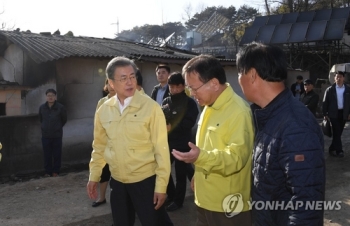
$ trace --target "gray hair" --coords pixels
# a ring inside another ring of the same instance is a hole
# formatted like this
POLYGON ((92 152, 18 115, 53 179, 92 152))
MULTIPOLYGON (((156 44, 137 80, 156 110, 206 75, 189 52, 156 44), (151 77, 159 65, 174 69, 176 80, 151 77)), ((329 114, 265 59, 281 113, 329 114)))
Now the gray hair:
POLYGON ((135 63, 131 60, 125 57, 124 57, 119 56, 114 58, 107 64, 106 71, 106 77, 109 79, 114 79, 114 73, 117 67, 119 67, 132 66, 134 70, 135 74, 138 69, 135 63))

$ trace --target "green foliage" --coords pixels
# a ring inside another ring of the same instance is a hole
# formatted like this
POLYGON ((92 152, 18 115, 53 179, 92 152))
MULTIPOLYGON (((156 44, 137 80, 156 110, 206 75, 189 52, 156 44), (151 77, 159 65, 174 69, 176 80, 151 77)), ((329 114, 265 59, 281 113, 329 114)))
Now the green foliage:
POLYGON ((64 36, 73 37, 74 37, 74 35, 72 31, 68 31, 65 35, 64 33, 64 36))
POLYGON ((241 39, 242 38, 246 27, 250 26, 251 24, 254 20, 256 16, 260 16, 260 14, 257 9, 254 8, 247 5, 242 5, 237 12, 232 18, 229 25, 228 31, 224 33, 224 35, 222 39, 225 44, 232 46, 236 46, 237 49, 241 39))
POLYGON ((276 1, 271 0, 267 1, 269 2, 271 14, 280 14, 294 12, 299 12, 315 10, 326 9, 335 8, 348 7, 350 6, 350 2, 349 1, 337 0, 300 0, 296 1, 290 0, 286 0, 280 1, 277 5, 272 3, 276 3, 276 1))

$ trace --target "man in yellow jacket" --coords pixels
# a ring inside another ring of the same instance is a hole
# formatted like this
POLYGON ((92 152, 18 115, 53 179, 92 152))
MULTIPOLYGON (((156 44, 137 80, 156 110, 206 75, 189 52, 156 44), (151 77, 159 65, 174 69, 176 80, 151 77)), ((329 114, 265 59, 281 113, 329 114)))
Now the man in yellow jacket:
POLYGON ((95 115, 93 150, 90 163, 90 174, 87 189, 88 194, 91 199, 97 199, 97 186, 103 168, 107 162, 111 173, 110 185, 111 189, 110 201, 114 225, 133 225, 135 220, 135 210, 140 220, 142 225, 166 225, 162 222, 167 214, 163 206, 166 196, 166 190, 170 173, 170 161, 165 118, 159 105, 150 98, 139 93, 136 89, 136 74, 137 68, 133 61, 123 57, 116 57, 109 62, 106 69, 106 73, 110 85, 117 94, 100 106, 95 115))
POLYGON ((254 135, 251 111, 249 106, 241 97, 237 95, 226 81, 225 71, 217 59, 208 55, 200 55, 188 61, 184 67, 182 72, 189 90, 194 97, 201 106, 205 106, 198 122, 198 127, 196 137, 196 145, 189 143, 191 151, 183 153, 176 150, 171 150, 174 157, 178 159, 195 165, 195 173, 193 178, 195 195, 195 202, 197 206, 197 226, 208 225, 206 226, 233 225, 244 226, 251 225, 251 213, 249 206, 251 183, 251 161, 254 135))

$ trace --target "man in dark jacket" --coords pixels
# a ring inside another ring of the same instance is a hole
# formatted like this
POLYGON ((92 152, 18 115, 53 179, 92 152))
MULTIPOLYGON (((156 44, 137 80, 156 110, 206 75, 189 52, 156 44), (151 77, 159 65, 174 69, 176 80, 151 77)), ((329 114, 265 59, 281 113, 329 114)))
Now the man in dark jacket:
POLYGON ((323 208, 309 208, 308 205, 324 202, 325 190, 325 172, 324 145, 323 135, 319 125, 312 113, 298 100, 293 97, 291 92, 284 86, 284 81, 287 77, 287 63, 285 53, 278 47, 253 42, 240 50, 237 56, 237 65, 240 86, 248 101, 253 103, 251 107, 253 112, 256 132, 253 154, 253 177, 252 202, 259 202, 258 206, 252 205, 254 226, 272 226, 309 225, 316 226, 323 225, 323 208))
POLYGON ((168 65, 162 64, 157 66, 155 72, 156 70, 157 81, 158 79, 159 84, 154 87, 151 93, 151 98, 156 101, 159 105, 162 105, 163 100, 167 97, 169 96, 169 88, 167 83, 168 77, 170 73, 170 68, 168 65))
POLYGON ((310 79, 306 79, 304 82, 304 86, 305 92, 301 95, 300 100, 314 115, 316 118, 316 112, 319 100, 319 96, 313 89, 313 81, 310 79))
POLYGON ((350 119, 350 87, 344 83, 344 72, 338 71, 334 77, 335 83, 331 86, 326 89, 323 100, 323 111, 324 119, 330 120, 332 125, 332 129, 333 137, 332 142, 329 148, 329 152, 331 156, 344 157, 344 150, 343 152, 341 137, 346 121, 350 119))
MULTIPOLYGON (((166 118, 168 133, 169 150, 177 149, 182 152, 188 152, 190 148, 187 143, 191 141, 191 132, 192 128, 195 124, 199 112, 196 104, 194 100, 186 95, 185 90, 185 82, 180 72, 173 72, 168 78, 168 84, 170 93, 169 97, 165 98, 162 104, 162 108, 166 118)), ((174 184, 172 177, 170 176, 167 192, 170 204, 166 208, 167 211, 174 211, 182 207, 186 192, 186 175, 190 173, 189 177, 192 178, 194 173, 192 166, 188 163, 175 159, 171 154, 171 164, 175 161, 176 187, 174 184)))
POLYGON ((56 91, 53 89, 48 89, 46 92, 46 102, 40 106, 39 111, 39 115, 41 124, 42 138, 42 143, 44 154, 44 167, 46 172, 45 176, 51 176, 55 177, 59 175, 60 171, 61 164, 62 142, 63 131, 63 127, 67 121, 67 115, 65 107, 61 104, 56 101, 56 91))
POLYGON ((303 77, 300 75, 296 76, 297 80, 296 82, 292 84, 291 89, 291 90, 293 94, 296 98, 297 99, 299 99, 301 95, 305 92, 303 84, 303 77))

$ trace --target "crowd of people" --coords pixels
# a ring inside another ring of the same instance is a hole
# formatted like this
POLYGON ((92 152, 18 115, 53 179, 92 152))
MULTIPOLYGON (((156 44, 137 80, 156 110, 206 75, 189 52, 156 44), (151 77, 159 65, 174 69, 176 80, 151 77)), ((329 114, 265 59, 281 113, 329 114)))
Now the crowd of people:
MULTIPOLYGON (((309 210, 304 204, 294 209, 296 203, 319 202, 325 200, 325 164, 323 135, 315 116, 319 98, 313 90, 314 81, 298 76, 290 90, 285 84, 287 73, 287 62, 285 54, 279 47, 253 42, 241 48, 237 55, 238 81, 245 98, 239 96, 227 81, 225 70, 218 59, 210 55, 199 55, 188 61, 180 71, 172 72, 168 64, 160 64, 154 69, 158 83, 149 96, 143 90, 141 72, 133 61, 124 57, 113 58, 106 67, 106 81, 103 89, 106 95, 98 102, 94 119, 94 127, 89 180, 87 186, 87 194, 93 201, 92 206, 96 207, 106 203, 106 188, 110 185, 110 203, 114 226, 134 225, 136 213, 143 226, 164 226, 173 224, 167 212, 175 211, 183 207, 188 179, 194 192, 198 226, 235 225, 243 226, 304 225, 323 225, 323 208, 309 210), (255 209, 254 202, 284 202, 271 208, 255 209), (175 172, 171 175, 172 163, 175 172), (196 131, 194 140, 192 132, 196 131)), ((47 102, 40 107, 40 120, 42 124, 42 142, 44 151, 46 176, 59 176, 62 142, 62 128, 67 120, 67 114, 63 105, 56 101, 56 91, 50 88, 46 92, 47 102)), ((344 157, 341 136, 346 120, 350 120, 350 88, 344 82, 344 72, 337 72, 334 84, 327 89, 323 98, 323 117, 332 122, 333 140, 329 150, 330 156, 344 157)))

